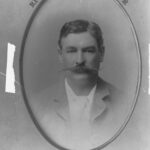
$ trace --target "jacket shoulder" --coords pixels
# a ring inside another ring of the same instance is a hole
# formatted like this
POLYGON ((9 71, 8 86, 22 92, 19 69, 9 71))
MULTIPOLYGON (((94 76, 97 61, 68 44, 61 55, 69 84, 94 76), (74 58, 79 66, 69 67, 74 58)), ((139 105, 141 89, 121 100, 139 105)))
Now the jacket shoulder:
POLYGON ((53 103, 55 98, 58 93, 57 94, 58 88, 58 84, 54 84, 56 85, 53 85, 47 88, 42 90, 42 91, 37 93, 33 95, 32 96, 29 101, 30 101, 31 108, 34 110, 36 110, 39 112, 35 112, 35 113, 52 110, 54 109, 53 104, 55 103, 53 103))
POLYGON ((116 91, 120 92, 119 91, 115 86, 110 83, 106 81, 101 78, 98 78, 98 86, 100 89, 107 90, 111 93, 118 92, 116 91))
POLYGON ((125 101, 125 97, 124 93, 115 86, 110 83, 106 81, 101 78, 99 78, 98 81, 98 85, 99 89, 101 89, 105 91, 107 91, 107 93, 108 93, 106 98, 105 100, 109 101, 109 103, 113 105, 116 104, 121 106, 125 101))

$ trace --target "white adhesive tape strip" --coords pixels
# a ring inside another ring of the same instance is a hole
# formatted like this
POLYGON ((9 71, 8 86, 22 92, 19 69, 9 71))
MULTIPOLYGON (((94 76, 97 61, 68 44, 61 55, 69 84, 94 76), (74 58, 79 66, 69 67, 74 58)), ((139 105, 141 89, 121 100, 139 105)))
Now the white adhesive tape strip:
POLYGON ((10 43, 8 43, 7 50, 7 60, 6 73, 6 77, 5 88, 5 92, 11 93, 15 93, 16 89, 15 91, 15 75, 13 67, 14 58, 14 54, 16 49, 15 45, 14 45, 10 43))

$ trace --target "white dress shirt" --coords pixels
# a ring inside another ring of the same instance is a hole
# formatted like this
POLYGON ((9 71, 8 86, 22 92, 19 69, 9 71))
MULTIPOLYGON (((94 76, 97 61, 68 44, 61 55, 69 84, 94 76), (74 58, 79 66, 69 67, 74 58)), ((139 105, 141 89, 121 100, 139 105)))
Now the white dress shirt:
POLYGON ((91 109, 95 92, 96 88, 96 85, 95 85, 87 96, 77 96, 74 92, 69 85, 67 81, 67 79, 65 79, 65 86, 68 100, 70 113, 71 125, 71 134, 73 138, 74 136, 74 141, 77 141, 85 139, 86 137, 91 135, 91 130, 90 113, 91 109))

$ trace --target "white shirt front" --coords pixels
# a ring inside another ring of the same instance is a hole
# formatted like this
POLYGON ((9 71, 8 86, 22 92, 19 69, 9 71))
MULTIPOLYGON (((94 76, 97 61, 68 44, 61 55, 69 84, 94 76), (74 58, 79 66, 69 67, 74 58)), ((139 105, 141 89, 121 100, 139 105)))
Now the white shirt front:
POLYGON ((73 140, 79 140, 83 139, 88 136, 90 136, 91 132, 91 131, 90 113, 92 105, 95 92, 96 88, 96 85, 95 85, 87 96, 77 96, 73 91, 69 85, 67 81, 67 79, 65 79, 65 86, 68 100, 70 113, 71 125, 71 131, 72 137, 76 138, 78 138, 73 140))

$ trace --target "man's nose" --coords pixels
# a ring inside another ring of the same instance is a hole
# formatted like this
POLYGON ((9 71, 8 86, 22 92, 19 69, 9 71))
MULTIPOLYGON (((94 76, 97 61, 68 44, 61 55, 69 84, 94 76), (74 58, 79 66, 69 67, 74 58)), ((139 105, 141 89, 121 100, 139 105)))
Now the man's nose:
POLYGON ((85 62, 83 54, 82 50, 81 52, 80 50, 77 54, 77 58, 76 63, 79 64, 83 64, 85 62))

